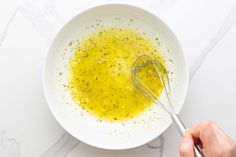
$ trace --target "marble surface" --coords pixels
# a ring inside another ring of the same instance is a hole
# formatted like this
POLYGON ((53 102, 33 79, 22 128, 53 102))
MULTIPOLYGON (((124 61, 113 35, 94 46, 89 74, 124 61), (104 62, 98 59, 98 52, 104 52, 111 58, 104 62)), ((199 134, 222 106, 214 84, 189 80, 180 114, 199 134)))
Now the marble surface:
POLYGON ((231 137, 236 141, 236 127, 235 123, 236 115, 236 60, 236 23, 236 0, 148 0, 144 1, 130 0, 98 0, 94 1, 70 0, 6 0, 8 1, 0 0, 0 96, 0 157, 106 157, 169 157, 178 156, 178 147, 181 139, 174 126, 169 127, 161 136, 149 143, 140 147, 128 150, 120 151, 114 151, 98 149, 79 142, 61 128, 51 114, 48 108, 43 94, 42 85, 42 69, 45 56, 50 42, 56 33, 64 23, 77 14, 88 8, 101 4, 114 3, 123 3, 136 5, 148 10, 161 17, 173 30, 179 39, 187 57, 190 70, 190 84, 188 94, 183 108, 180 115, 186 125, 191 126, 201 121, 211 119, 220 125, 226 132, 231 137))

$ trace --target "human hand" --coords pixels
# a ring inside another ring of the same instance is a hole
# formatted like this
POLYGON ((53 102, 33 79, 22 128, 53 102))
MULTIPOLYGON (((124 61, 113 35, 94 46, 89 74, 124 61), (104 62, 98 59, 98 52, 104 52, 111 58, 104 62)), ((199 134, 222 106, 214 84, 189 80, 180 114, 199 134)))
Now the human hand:
POLYGON ((202 143, 202 152, 204 156, 205 157, 236 157, 236 146, 233 140, 228 137, 221 128, 217 126, 214 122, 210 121, 209 121, 198 124, 186 132, 184 136, 179 150, 180 154, 181 157, 194 157, 194 139, 200 139, 202 143))

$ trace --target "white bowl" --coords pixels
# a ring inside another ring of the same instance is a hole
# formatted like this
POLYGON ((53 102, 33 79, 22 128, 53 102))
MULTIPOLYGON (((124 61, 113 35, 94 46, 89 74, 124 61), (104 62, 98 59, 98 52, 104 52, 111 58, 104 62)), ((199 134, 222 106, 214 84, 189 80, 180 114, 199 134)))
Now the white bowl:
MULTIPOLYGON (((175 35, 161 19, 154 15, 142 9, 133 6, 118 4, 109 4, 95 7, 83 12, 72 19, 62 28, 53 41, 48 52, 45 64, 43 80, 44 82, 44 91, 50 109, 52 113, 61 126, 73 136, 83 142, 96 147, 115 150, 133 148, 144 144, 152 140, 161 134, 170 126, 171 122, 169 115, 158 106, 154 105, 148 110, 143 112, 141 115, 129 120, 121 122, 116 122, 98 121, 97 118, 83 110, 71 99, 70 92, 63 86, 67 84, 68 78, 68 62, 73 52, 74 45, 68 48, 68 45, 71 41, 82 40, 82 37, 86 36, 94 32, 93 25, 100 21, 99 27, 124 27, 139 30, 137 31, 144 32, 154 43, 157 36, 158 38, 159 46, 157 46, 166 58, 167 67, 174 73, 170 76, 172 80, 171 84, 173 104, 177 113, 179 112, 183 105, 184 99, 186 95, 188 83, 188 71, 183 52, 175 35)), ((160 99, 165 102, 163 94, 160 99)))

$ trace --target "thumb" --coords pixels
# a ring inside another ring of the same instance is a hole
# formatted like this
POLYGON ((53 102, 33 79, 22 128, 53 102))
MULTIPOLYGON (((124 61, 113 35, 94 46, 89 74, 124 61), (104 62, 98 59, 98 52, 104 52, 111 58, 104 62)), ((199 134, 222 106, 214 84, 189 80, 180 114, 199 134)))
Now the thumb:
POLYGON ((196 156, 194 154, 194 142, 192 137, 189 133, 185 133, 184 138, 183 136, 182 142, 180 146, 179 151, 181 157, 192 157, 196 156))

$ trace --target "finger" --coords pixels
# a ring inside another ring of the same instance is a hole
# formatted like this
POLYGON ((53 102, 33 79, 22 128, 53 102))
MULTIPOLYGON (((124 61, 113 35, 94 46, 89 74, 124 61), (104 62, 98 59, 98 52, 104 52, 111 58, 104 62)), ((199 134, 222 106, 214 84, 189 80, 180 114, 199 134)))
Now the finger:
POLYGON ((223 129, 214 123, 213 122, 213 127, 216 132, 216 134, 217 134, 219 139, 225 139, 232 144, 233 143, 235 142, 227 135, 223 129))
POLYGON ((179 152, 181 157, 194 157, 194 142, 192 136, 188 133, 186 133, 183 138, 182 141, 181 145, 180 146, 179 152))
POLYGON ((190 129, 190 133, 193 137, 198 138, 200 139, 203 145, 204 148, 204 145, 208 145, 209 146, 213 144, 218 143, 218 141, 214 128, 214 123, 211 121, 208 121, 201 123, 197 125, 190 129))
POLYGON ((213 127, 216 132, 216 134, 219 140, 220 139, 225 139, 225 141, 224 141, 221 140, 222 145, 224 142, 225 144, 224 145, 230 144, 228 145, 232 146, 236 145, 235 144, 233 140, 224 132, 224 130, 214 123, 213 127))

